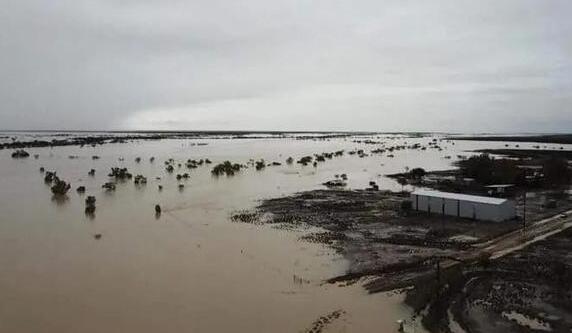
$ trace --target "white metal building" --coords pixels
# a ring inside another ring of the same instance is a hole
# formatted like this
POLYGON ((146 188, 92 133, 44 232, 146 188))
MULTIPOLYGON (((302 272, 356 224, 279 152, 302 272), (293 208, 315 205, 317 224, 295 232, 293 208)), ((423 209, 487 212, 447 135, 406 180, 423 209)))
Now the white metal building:
POLYGON ((462 194, 427 190, 416 190, 411 195, 413 209, 420 211, 426 211, 431 213, 468 218, 479 220, 494 221, 498 222, 513 219, 516 215, 516 209, 515 204, 512 200, 497 198, 462 194))

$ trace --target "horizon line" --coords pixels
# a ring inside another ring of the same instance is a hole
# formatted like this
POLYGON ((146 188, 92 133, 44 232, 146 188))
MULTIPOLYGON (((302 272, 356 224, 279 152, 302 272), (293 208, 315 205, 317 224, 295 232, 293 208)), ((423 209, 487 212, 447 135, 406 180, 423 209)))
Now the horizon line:
POLYGON ((572 134, 572 132, 533 132, 529 131, 521 132, 516 132, 512 131, 502 132, 494 131, 496 132, 467 132, 445 131, 371 131, 349 130, 83 130, 79 129, 75 130, 67 129, 0 129, 0 132, 10 133, 101 133, 182 133, 227 134, 308 134, 312 133, 319 134, 333 133, 344 134, 447 134, 492 135, 504 134, 511 135, 517 134, 550 135, 559 135, 572 134))

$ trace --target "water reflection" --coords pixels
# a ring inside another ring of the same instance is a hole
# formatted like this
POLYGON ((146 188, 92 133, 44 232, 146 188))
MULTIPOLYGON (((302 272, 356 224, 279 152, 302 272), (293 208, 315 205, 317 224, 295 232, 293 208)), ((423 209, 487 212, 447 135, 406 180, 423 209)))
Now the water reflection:
POLYGON ((85 216, 90 220, 94 220, 96 216, 95 214, 95 210, 88 207, 86 207, 85 212, 85 216))
POLYGON ((69 198, 67 195, 53 194, 51 198, 51 201, 59 206, 62 206, 68 203, 69 199, 69 198))

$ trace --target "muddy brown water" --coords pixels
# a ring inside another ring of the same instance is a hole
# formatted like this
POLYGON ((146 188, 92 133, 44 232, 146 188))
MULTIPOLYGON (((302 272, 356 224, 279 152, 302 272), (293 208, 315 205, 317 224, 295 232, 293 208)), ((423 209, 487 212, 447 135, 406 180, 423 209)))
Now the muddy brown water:
MULTIPOLYGON (((497 147, 492 143, 458 143, 441 152, 435 150, 394 152, 395 158, 346 156, 327 161, 317 168, 283 165, 259 171, 250 168, 233 177, 212 178, 209 165, 186 171, 184 166, 171 175, 166 174, 163 162, 170 157, 182 162, 188 159, 210 158, 214 163, 229 160, 245 164, 250 158, 284 162, 289 155, 297 158, 315 153, 360 148, 369 151, 376 146, 353 143, 350 138, 325 141, 305 141, 289 139, 216 140, 203 139, 148 141, 90 147, 65 147, 26 149, 32 154, 39 154, 39 158, 12 159, 10 150, 0 151, 0 291, 0 332, 282 332, 300 332, 310 328, 315 320, 338 309, 345 313, 323 332, 387 332, 396 330, 396 320, 410 316, 410 310, 401 304, 401 297, 389 294, 367 295, 360 285, 341 287, 322 283, 325 279, 344 273, 348 262, 327 247, 297 240, 304 232, 229 222, 229 215, 235 210, 253 208, 258 200, 321 187, 321 183, 340 173, 348 173, 350 188, 365 188, 370 180, 376 180, 382 188, 401 189, 400 185, 380 175, 403 171, 404 166, 446 170, 451 163, 442 156, 456 155, 469 147, 497 147), (119 183, 115 192, 106 194, 100 186, 109 180, 107 174, 113 166, 127 167, 133 173, 148 176, 147 186, 136 187, 131 181, 119 183), (66 200, 55 200, 39 171, 40 165, 73 184, 66 200), (84 215, 84 201, 87 194, 97 197, 95 218, 84 215), (176 172, 191 174, 182 191, 178 190, 176 172), (154 204, 161 204, 163 212, 159 219, 154 216, 154 204), (84 196, 74 191, 81 184, 88 189, 84 196), (96 169, 95 178, 86 175, 91 168, 96 169), (100 159, 92 160, 91 155, 99 155, 100 159), (135 163, 137 155, 143 160, 135 163)), ((391 139, 386 140, 421 142, 428 139, 391 139)))

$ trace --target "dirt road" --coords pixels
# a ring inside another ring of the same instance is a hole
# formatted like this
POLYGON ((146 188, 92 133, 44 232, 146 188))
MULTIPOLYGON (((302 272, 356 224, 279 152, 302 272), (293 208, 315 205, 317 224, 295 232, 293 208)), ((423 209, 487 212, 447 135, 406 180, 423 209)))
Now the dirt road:
MULTIPOLYGON (((476 251, 471 251, 460 256, 459 259, 465 262, 474 261, 486 254, 493 260, 500 258, 550 236, 558 233, 572 226, 572 210, 570 210, 551 217, 528 224, 525 228, 516 230, 482 243, 473 245, 476 251)), ((441 266, 445 268, 453 266, 459 263, 459 261, 453 260, 446 260, 441 262, 441 266)))

